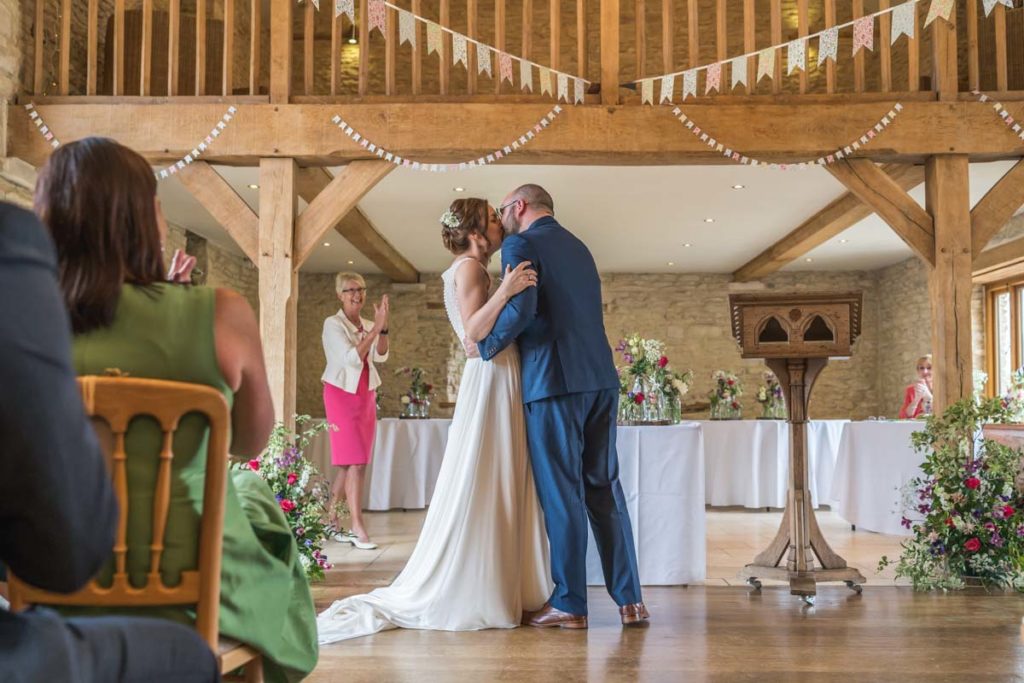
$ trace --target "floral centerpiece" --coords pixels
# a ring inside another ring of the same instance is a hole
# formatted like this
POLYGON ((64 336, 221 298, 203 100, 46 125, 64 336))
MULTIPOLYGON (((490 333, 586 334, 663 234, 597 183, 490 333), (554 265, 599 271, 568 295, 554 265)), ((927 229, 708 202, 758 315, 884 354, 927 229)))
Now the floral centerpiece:
POLYGON ((786 419, 786 410, 782 387, 774 373, 770 371, 765 371, 762 376, 765 384, 759 387, 756 399, 762 407, 762 419, 786 419))
POLYGON ((403 408, 402 418, 429 418, 430 400, 433 390, 433 386, 425 381, 423 368, 418 367, 403 367, 395 371, 396 376, 405 376, 410 378, 410 390, 400 397, 403 408))
POLYGON ((1020 470, 1021 453, 990 440, 976 442, 981 426, 986 423, 1010 421, 1011 414, 1002 398, 980 400, 964 399, 950 406, 943 414, 927 417, 925 430, 912 434, 914 449, 926 454, 922 469, 924 476, 912 480, 904 491, 904 526, 912 530, 914 537, 903 542, 901 556, 895 561, 883 556, 878 570, 893 565, 897 576, 909 578, 917 590, 962 589, 970 579, 988 586, 1024 591, 1024 499, 1014 483, 1020 470))
POLYGON ((741 383, 736 375, 722 370, 717 370, 711 375, 715 385, 709 394, 711 419, 715 420, 722 419, 739 419, 742 414, 742 408, 738 398, 743 394, 741 383))
POLYGON ((310 581, 324 579, 324 570, 332 567, 323 551, 324 544, 333 530, 325 523, 329 502, 329 483, 303 453, 314 437, 328 428, 326 423, 315 421, 305 414, 295 417, 296 428, 294 432, 280 422, 275 425, 265 450, 260 456, 243 463, 236 463, 234 467, 253 471, 267 482, 290 526, 298 544, 300 560, 310 581))
POLYGON ((673 370, 665 353, 665 344, 659 340, 644 338, 635 333, 620 341, 615 350, 620 353, 625 364, 617 368, 620 384, 620 422, 657 422, 674 423, 680 420, 682 398, 688 392, 692 379, 692 373, 688 371, 680 372, 673 370))

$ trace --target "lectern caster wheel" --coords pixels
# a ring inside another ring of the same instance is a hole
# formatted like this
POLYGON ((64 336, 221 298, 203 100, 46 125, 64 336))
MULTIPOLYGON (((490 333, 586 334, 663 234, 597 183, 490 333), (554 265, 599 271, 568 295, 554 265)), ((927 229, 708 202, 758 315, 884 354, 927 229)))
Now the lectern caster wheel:
POLYGON ((852 581, 845 581, 845 585, 854 592, 858 594, 862 594, 863 589, 861 585, 857 584, 852 581))
POLYGON ((762 583, 758 579, 754 577, 747 578, 747 582, 755 591, 760 591, 762 587, 762 583))
POLYGON ((816 599, 816 595, 802 595, 801 598, 804 603, 809 606, 814 606, 816 599))

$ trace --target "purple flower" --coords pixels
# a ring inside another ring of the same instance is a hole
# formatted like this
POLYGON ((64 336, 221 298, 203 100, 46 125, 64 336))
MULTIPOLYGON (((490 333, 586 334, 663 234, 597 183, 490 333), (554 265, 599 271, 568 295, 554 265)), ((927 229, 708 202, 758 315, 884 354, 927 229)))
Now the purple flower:
POLYGON ((295 530, 295 535, 300 537, 304 535, 305 531, 303 527, 297 527, 295 530))
POLYGON ((624 359, 627 364, 632 364, 634 361, 633 355, 629 354, 624 354, 624 359))
POLYGON ((1004 543, 1003 539, 997 531, 991 535, 990 541, 993 546, 999 548, 1003 547, 1004 543))
POLYGON ((1024 524, 1023 524, 1017 527, 1016 534, 1019 538, 1024 538, 1024 524))
POLYGON ((905 528, 910 529, 911 527, 911 520, 904 516, 901 520, 901 525, 905 528))
POLYGON ((306 539, 305 542, 304 541, 306 547, 310 547, 312 546, 312 542, 310 539, 306 539))
POLYGON ((923 514, 928 514, 931 510, 931 509, 930 505, 926 504, 922 504, 918 506, 918 511, 923 514))

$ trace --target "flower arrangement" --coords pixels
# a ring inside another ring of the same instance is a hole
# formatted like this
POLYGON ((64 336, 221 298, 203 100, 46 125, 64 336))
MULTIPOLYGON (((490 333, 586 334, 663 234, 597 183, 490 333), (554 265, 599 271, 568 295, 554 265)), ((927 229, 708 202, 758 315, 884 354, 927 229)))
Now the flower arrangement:
POLYGON ((243 463, 236 463, 234 467, 253 471, 267 482, 288 522, 297 541, 300 557, 308 579, 314 581, 323 579, 325 570, 332 567, 323 551, 324 544, 333 530, 325 522, 330 498, 328 482, 303 453, 315 436, 329 428, 327 424, 314 420, 305 414, 295 417, 296 428, 294 432, 280 422, 275 425, 265 450, 260 456, 243 463))
POLYGON ((1011 415, 1002 398, 985 399, 979 402, 970 397, 953 404, 943 414, 928 417, 925 429, 912 436, 915 450, 927 454, 922 469, 925 475, 910 482, 904 492, 904 514, 903 525, 913 531, 913 537, 903 542, 901 556, 895 561, 883 556, 878 570, 894 564, 897 577, 909 578, 917 590, 947 590, 964 588, 968 579, 975 579, 987 586, 1024 591, 1024 498, 1014 485, 1020 469, 1020 452, 989 440, 976 443, 975 438, 983 423, 1008 422, 1011 415))
POLYGON ((665 420, 678 421, 682 397, 688 393, 692 379, 692 373, 688 371, 679 372, 672 369, 665 351, 665 345, 661 340, 644 338, 636 333, 620 341, 615 350, 621 355, 625 364, 617 368, 620 384, 620 406, 623 419, 629 421, 660 421, 665 420))
POLYGON ((402 395, 400 399, 403 409, 403 416, 410 417, 429 417, 430 400, 433 390, 433 386, 426 382, 423 369, 419 367, 402 367, 395 371, 395 376, 404 376, 410 378, 410 390, 402 395))
POLYGON ((712 378, 715 384, 709 395, 712 419, 738 419, 741 415, 742 408, 738 398, 743 395, 741 382, 735 374, 719 370, 712 373, 712 378))
POLYGON ((1020 368, 1012 374, 1010 384, 1003 396, 1001 400, 1003 407, 1009 412, 1011 421, 1016 422, 1020 422, 1024 421, 1024 368, 1020 368))
POLYGON ((765 384, 759 387, 756 399, 759 404, 761 404, 763 413, 762 417, 766 419, 784 419, 786 416, 786 411, 782 387, 774 373, 770 371, 764 371, 762 378, 765 384))

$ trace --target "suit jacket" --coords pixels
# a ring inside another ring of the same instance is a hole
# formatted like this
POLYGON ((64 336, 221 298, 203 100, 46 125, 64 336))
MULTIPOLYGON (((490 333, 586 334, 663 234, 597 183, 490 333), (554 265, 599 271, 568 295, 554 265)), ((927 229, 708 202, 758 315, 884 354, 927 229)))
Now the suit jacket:
POLYGON ((566 394, 594 391, 618 387, 619 383, 604 326, 600 279, 593 257, 584 243, 549 216, 536 220, 527 231, 507 237, 502 245, 502 269, 529 260, 538 275, 538 284, 513 297, 502 311, 490 334, 478 343, 481 357, 488 361, 514 341, 518 342, 521 358, 523 397, 524 403, 566 394))

